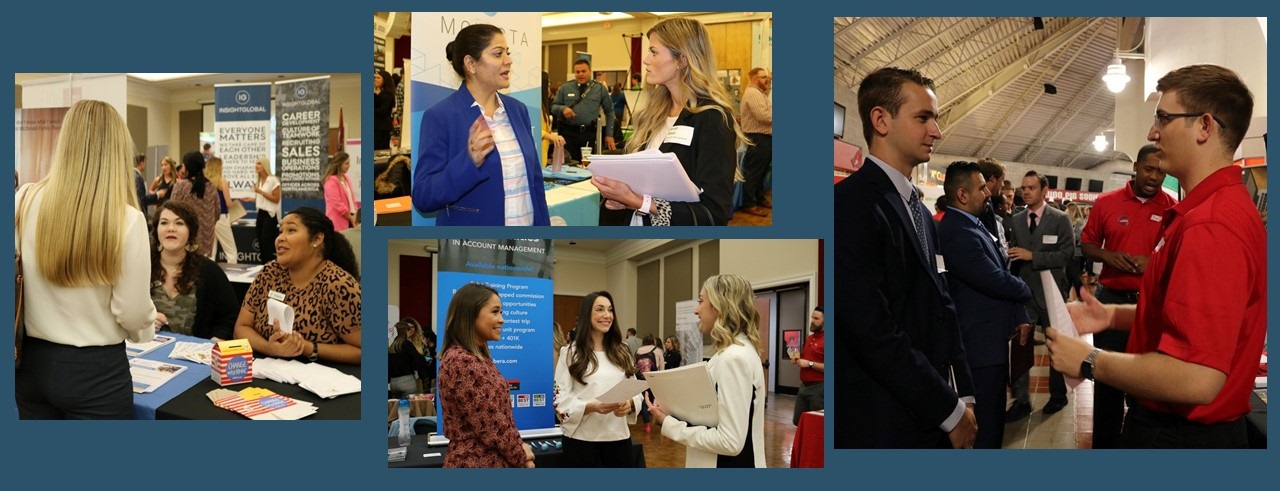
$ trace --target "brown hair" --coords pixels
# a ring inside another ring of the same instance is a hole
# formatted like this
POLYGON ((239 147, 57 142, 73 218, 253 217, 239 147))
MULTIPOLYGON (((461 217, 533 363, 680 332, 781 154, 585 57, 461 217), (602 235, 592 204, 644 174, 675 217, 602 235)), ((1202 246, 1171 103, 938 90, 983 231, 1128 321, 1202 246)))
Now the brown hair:
POLYGON ((458 289, 450 301, 447 312, 443 346, 444 350, 455 344, 460 345, 463 349, 480 358, 489 359, 490 355, 487 343, 477 339, 475 328, 475 322, 484 306, 492 298, 499 295, 492 287, 477 283, 470 283, 458 289))
POLYGON ((869 146, 875 130, 871 122, 871 111, 877 107, 883 108, 895 117, 905 100, 901 87, 908 82, 923 86, 931 90, 935 90, 934 82, 916 70, 891 67, 885 67, 872 72, 860 83, 857 96, 859 115, 861 119, 864 138, 869 146))
POLYGON ((1253 95, 1234 71, 1216 65, 1203 64, 1186 66, 1172 71, 1160 78, 1155 89, 1160 92, 1176 91, 1179 103, 1190 113, 1207 113, 1217 120, 1221 128, 1220 135, 1227 151, 1233 154, 1243 140, 1251 121, 1253 109, 1253 95))

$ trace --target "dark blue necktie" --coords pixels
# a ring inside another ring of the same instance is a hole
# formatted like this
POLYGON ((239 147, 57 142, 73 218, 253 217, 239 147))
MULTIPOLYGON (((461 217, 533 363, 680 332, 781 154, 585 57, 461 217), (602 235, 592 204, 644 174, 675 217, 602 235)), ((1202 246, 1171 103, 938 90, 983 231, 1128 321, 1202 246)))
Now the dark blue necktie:
POLYGON ((913 190, 908 204, 919 244, 923 253, 927 259, 930 252, 927 243, 925 231, 924 217, 921 211, 921 201, 919 195, 913 190))

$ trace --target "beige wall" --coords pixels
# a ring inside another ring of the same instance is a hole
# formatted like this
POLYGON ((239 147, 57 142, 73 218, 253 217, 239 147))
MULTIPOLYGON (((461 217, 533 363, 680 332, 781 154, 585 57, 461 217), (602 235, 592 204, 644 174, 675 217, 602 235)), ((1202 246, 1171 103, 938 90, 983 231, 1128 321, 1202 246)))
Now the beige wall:
MULTIPOLYGON (((338 128, 339 109, 342 108, 345 131, 348 138, 358 138, 361 134, 361 75, 355 73, 331 74, 330 87, 330 128, 338 128)), ((169 144, 171 153, 178 159, 184 151, 195 150, 176 148, 179 142, 178 113, 182 111, 203 109, 202 102, 212 103, 214 96, 214 87, 198 87, 168 92, 168 110, 166 114, 170 123, 159 127, 151 127, 151 145, 169 144)), ((299 78, 285 74, 284 80, 299 78)), ((152 109, 151 114, 157 113, 152 109)))
MULTIPOLYGON (((762 32, 759 27, 751 28, 767 21, 773 14, 766 12, 747 13, 739 12, 689 15, 706 24, 716 52, 718 65, 722 68, 737 68, 740 64, 748 69, 757 64, 772 68, 771 48, 764 39, 752 34, 762 32), (719 24, 744 23, 743 25, 730 27, 719 24), (733 33, 733 42, 725 41, 729 33, 733 33), (730 61, 734 65, 726 65, 730 61)), ((643 35, 661 19, 633 19, 612 21, 609 30, 597 23, 548 28, 542 29, 543 44, 559 44, 573 40, 586 40, 593 62, 592 67, 594 71, 628 70, 630 66, 629 52, 631 35, 643 35)), ((549 74, 552 81, 573 79, 571 72, 562 74, 549 74)), ((648 50, 648 39, 643 39, 641 50, 648 50)))

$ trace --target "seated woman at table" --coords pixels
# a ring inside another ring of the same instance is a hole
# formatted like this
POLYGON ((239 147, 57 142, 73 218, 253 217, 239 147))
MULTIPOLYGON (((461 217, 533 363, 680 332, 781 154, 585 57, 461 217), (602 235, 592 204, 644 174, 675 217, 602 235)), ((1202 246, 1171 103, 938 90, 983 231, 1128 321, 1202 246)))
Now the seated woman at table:
POLYGON ((470 283, 458 289, 449 303, 439 370, 439 398, 449 442, 444 467, 496 468, 501 467, 534 467, 532 447, 522 442, 513 418, 508 383, 491 358, 487 343, 500 340, 503 321, 501 300, 494 288, 476 283, 470 283))
POLYGON ((436 225, 550 225, 537 145, 532 136, 530 118, 525 104, 497 91, 509 87, 512 62, 507 42, 500 28, 487 24, 472 24, 458 31, 456 38, 446 46, 446 56, 463 83, 459 89, 426 111, 420 125, 420 149, 416 159, 411 193, 414 206, 424 212, 436 212, 436 225))
POLYGON ((633 116, 636 131, 625 145, 627 153, 651 150, 675 154, 692 183, 700 190, 699 201, 675 202, 636 193, 626 182, 596 176, 591 179, 605 200, 600 215, 600 225, 726 225, 732 216, 731 205, 737 166, 736 148, 739 141, 748 141, 735 119, 735 103, 716 78, 715 56, 705 27, 695 19, 673 18, 659 22, 647 32, 650 46, 645 62, 647 75, 642 98, 651 102, 633 116))
POLYGON ((406 318, 394 324, 397 334, 388 349, 388 372, 391 397, 400 398, 419 393, 418 380, 422 380, 426 391, 430 391, 429 381, 433 378, 433 365, 427 360, 429 356, 426 352, 427 342, 419 324, 412 318, 406 318))
POLYGON ((358 364, 361 353, 361 291, 358 268, 350 244, 339 234, 334 231, 332 222, 320 211, 310 207, 301 207, 290 211, 280 222, 280 232, 275 241, 277 260, 264 265, 251 284, 236 322, 235 337, 248 339, 256 356, 263 356, 358 364), (278 320, 269 320, 267 305, 270 294, 293 308, 295 315, 291 333, 283 332, 278 320))
POLYGON ((612 297, 606 290, 585 295, 578 316, 575 337, 561 352, 555 370, 555 407, 564 428, 563 453, 566 467, 631 467, 632 457, 629 424, 635 423, 642 400, 638 394, 631 399, 621 403, 605 403, 596 399, 624 379, 635 378, 636 372, 629 349, 624 342, 616 320, 612 297))
POLYGON ((134 144, 124 120, 112 106, 102 101, 83 99, 72 105, 63 118, 49 171, 43 178, 18 190, 15 197, 15 233, 22 262, 16 267, 23 276, 23 309, 25 333, 21 340, 21 365, 14 372, 16 406, 19 419, 131 419, 133 411, 133 389, 124 341, 143 342, 154 338, 155 309, 148 295, 147 219, 139 208, 133 184, 134 172, 128 165, 134 144))
POLYGON ((199 223, 195 209, 187 202, 167 201, 159 205, 155 219, 151 253, 151 298, 157 309, 156 327, 160 329, 201 338, 223 340, 231 338, 239 308, 239 303, 224 271, 213 261, 195 252, 200 248, 197 242, 199 223))
POLYGON ((658 400, 647 400, 653 418, 662 425, 662 434, 686 446, 686 467, 765 467, 764 440, 764 405, 767 392, 759 352, 759 314, 755 307, 753 288, 741 275, 714 275, 704 282, 695 311, 701 333, 710 334, 714 344, 714 353, 706 365, 716 390, 719 424, 715 427, 693 426, 668 413, 658 400))

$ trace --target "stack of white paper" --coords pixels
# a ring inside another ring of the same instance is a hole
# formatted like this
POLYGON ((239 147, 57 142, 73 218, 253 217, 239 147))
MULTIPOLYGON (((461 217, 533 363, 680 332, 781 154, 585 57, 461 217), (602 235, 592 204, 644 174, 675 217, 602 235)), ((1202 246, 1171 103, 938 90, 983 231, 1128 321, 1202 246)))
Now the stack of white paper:
POLYGON ((706 362, 700 362, 673 369, 647 372, 646 379, 655 401, 676 418, 695 426, 715 427, 718 423, 718 404, 714 385, 710 377, 706 362))
MULTIPOLYGON (((1078 339, 1079 334, 1063 299, 1063 295, 1052 276, 1051 270, 1040 270, 1040 277, 1046 301, 1048 314, 1050 319, 1050 326, 1061 334, 1078 339)), ((1082 382, 1081 378, 1063 375, 1065 381, 1069 388, 1073 390, 1082 382)))
POLYGON ((331 398, 350 393, 359 393, 361 389, 359 379, 333 368, 313 363, 304 363, 294 360, 285 360, 270 358, 256 358, 254 362, 253 372, 256 377, 264 378, 283 383, 295 384, 314 393, 323 398, 331 398))
POLYGON ((295 316, 295 310, 289 305, 272 298, 267 300, 268 322, 274 324, 275 321, 279 320, 279 326, 281 331, 287 334, 292 332, 295 316))
POLYGON ((592 155, 589 169, 594 175, 621 181, 629 185, 635 193, 673 201, 688 202, 699 202, 699 190, 689 178, 678 158, 673 153, 661 153, 657 151, 645 151, 630 154, 614 155, 592 155))

